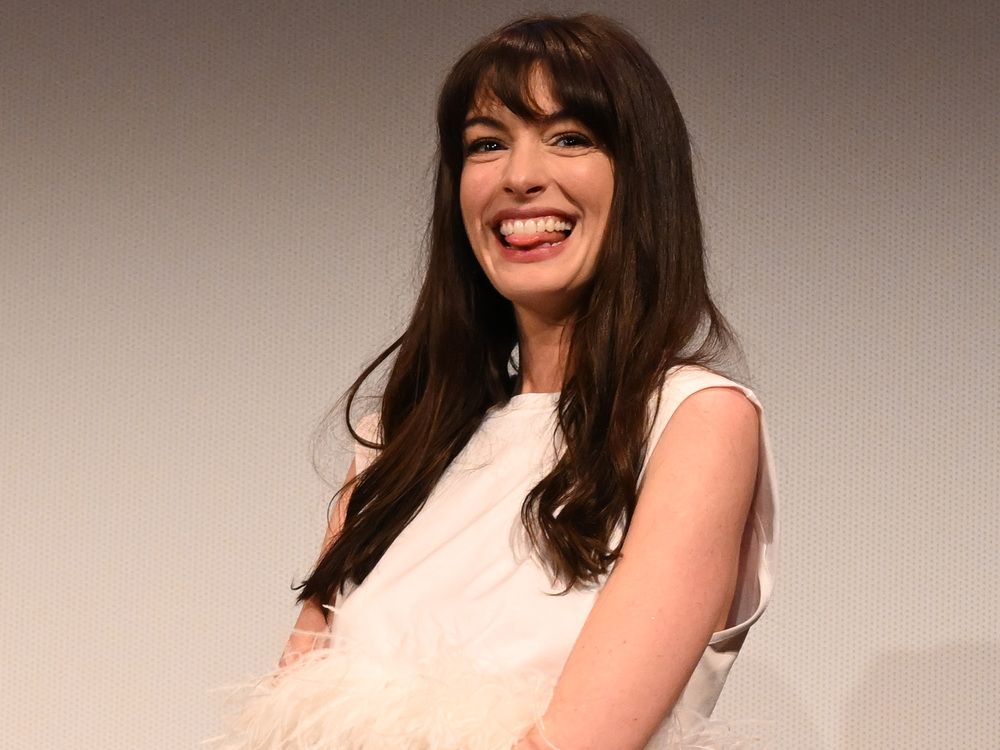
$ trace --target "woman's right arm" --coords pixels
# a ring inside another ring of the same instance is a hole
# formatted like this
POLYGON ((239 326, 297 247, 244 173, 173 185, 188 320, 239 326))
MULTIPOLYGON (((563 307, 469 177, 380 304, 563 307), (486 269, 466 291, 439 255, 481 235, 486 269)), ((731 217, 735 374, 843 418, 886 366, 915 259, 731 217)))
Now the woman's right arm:
MULTIPOLYGON (((279 667, 283 668, 295 662, 301 655, 326 644, 326 636, 328 625, 323 604, 315 599, 309 599, 304 602, 302 606, 279 662, 279 667)), ((328 523, 319 558, 328 550, 339 534, 344 524, 348 502, 352 491, 349 489, 340 496, 328 523)), ((345 479, 345 484, 352 481, 356 474, 355 464, 353 460, 345 479)))

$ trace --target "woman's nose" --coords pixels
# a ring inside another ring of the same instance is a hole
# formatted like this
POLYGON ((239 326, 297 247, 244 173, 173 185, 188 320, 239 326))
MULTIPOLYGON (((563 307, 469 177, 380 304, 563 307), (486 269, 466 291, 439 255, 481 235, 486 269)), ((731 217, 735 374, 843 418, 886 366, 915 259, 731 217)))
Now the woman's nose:
POLYGON ((536 149, 525 147, 513 147, 510 152, 503 178, 503 189, 509 194, 530 196, 541 192, 545 189, 548 179, 544 159, 541 153, 536 149))

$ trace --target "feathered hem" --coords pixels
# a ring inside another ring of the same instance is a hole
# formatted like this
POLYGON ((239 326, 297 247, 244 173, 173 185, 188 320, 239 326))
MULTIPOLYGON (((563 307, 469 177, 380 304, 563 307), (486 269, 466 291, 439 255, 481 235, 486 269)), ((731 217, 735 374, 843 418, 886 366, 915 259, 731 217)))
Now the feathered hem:
MULTIPOLYGON (((484 671, 459 648, 443 646, 421 655, 370 653, 342 642, 307 653, 292 664, 255 681, 230 689, 226 733, 205 742, 216 750, 510 750, 538 720, 549 703, 555 681, 539 673, 500 673, 484 671)), ((658 729, 646 750, 755 750, 764 746, 759 738, 735 732, 730 726, 679 705, 658 729)))

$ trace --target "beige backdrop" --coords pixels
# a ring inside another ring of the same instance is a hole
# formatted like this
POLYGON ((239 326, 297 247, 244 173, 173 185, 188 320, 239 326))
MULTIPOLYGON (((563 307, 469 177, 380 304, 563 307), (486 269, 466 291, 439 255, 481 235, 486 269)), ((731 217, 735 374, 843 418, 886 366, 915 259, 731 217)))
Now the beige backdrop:
MULTIPOLYGON (((328 490, 310 466, 310 433, 362 364, 393 337, 410 308, 428 191, 435 89, 456 55, 476 37, 538 4, 478 2, 35 2, 0 2, 0 466, 3 629, 0 710, 2 747, 126 750, 192 747, 215 729, 218 697, 209 688, 272 666, 293 618, 291 583, 305 573, 319 540, 328 490)), ((773 719, 776 749, 1000 747, 999 522, 1000 388, 998 221, 998 11, 994 2, 644 2, 587 6, 617 16, 638 33, 668 74, 695 139, 715 290, 748 346, 754 386, 769 412, 784 502, 782 568, 773 606, 753 631, 717 712, 721 717, 773 719)), ((345 468, 342 453, 326 466, 334 477, 345 468)))

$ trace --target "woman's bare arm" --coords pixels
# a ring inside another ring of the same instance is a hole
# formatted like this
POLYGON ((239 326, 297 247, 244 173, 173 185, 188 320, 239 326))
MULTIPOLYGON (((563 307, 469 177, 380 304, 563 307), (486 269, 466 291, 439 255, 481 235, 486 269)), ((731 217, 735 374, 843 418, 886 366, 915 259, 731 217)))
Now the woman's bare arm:
MULTIPOLYGON (((313 599, 304 601, 279 662, 279 667, 284 667, 293 662, 302 654, 326 643, 325 634, 328 629, 327 614, 323 607, 323 603, 313 599)), ((329 549, 341 531, 345 520, 347 507, 352 488, 348 488, 339 498, 329 520, 318 560, 329 549)), ((352 482, 356 472, 355 464, 353 460, 345 478, 345 484, 352 482)))
POLYGON ((754 490, 759 448, 759 418, 753 405, 738 389, 714 387, 691 394, 675 411, 654 450, 620 558, 599 595, 570 654, 543 719, 545 738, 535 728, 519 744, 516 750, 591 750, 630 750, 641 749, 680 696, 718 624, 728 612, 738 569, 740 544, 754 490))

